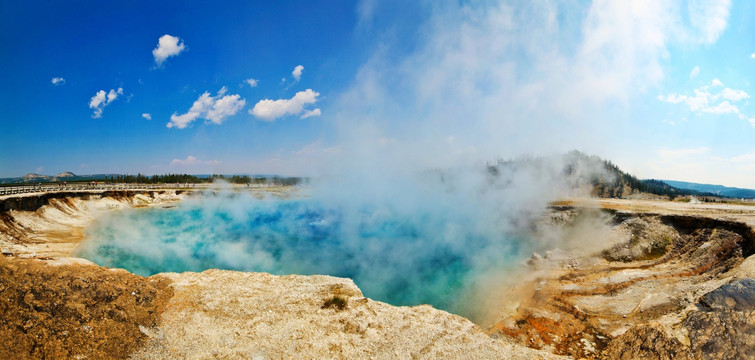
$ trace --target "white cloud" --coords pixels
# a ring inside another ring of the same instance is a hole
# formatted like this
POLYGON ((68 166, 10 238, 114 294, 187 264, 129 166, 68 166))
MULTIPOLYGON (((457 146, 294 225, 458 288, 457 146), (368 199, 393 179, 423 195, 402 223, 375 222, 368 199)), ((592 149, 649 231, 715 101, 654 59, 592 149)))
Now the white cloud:
POLYGON ((755 127, 755 118, 750 118, 749 121, 750 124, 754 127, 755 127))
POLYGON ((191 166, 192 165, 217 165, 221 163, 217 160, 208 160, 206 161, 200 160, 190 154, 186 159, 173 159, 170 164, 171 165, 191 166))
POLYGON ((688 3, 688 10, 690 22, 693 28, 697 30, 700 42, 710 44, 715 43, 719 37, 721 33, 725 30, 728 25, 729 10, 731 6, 731 0, 693 0, 688 3))
POLYGON ((203 118, 210 122, 221 125, 226 117, 234 115, 246 105, 245 99, 241 99, 239 94, 225 95, 228 89, 224 87, 214 96, 210 96, 210 92, 204 92, 193 104, 187 113, 179 115, 175 113, 171 115, 171 121, 165 125, 169 128, 175 127, 179 129, 185 128, 198 118, 203 118))
POLYGON ((714 106, 702 108, 702 111, 708 113, 721 115, 724 114, 739 114, 739 109, 728 101, 724 101, 714 106))
POLYGON ((684 95, 672 94, 670 94, 666 96, 660 95, 657 98, 658 100, 671 103, 673 104, 677 104, 686 101, 688 97, 684 95))
POLYGON ((103 90, 101 90, 96 93, 96 95, 91 98, 89 106, 91 108, 95 108, 99 107, 102 103, 106 101, 106 92, 103 90))
POLYGON ((689 78, 690 79, 692 79, 698 76, 700 72, 700 68, 699 66, 695 66, 690 73, 689 78))
POLYGON ((108 105, 113 101, 116 100, 119 95, 123 95, 123 88, 118 88, 117 90, 113 89, 109 90, 107 93, 103 90, 98 91, 91 99, 89 104, 89 108, 94 109, 93 118, 101 118, 104 108, 108 105))
POLYGON ((737 90, 729 88, 724 88, 718 96, 718 97, 735 102, 750 98, 749 94, 741 90, 737 90))
POLYGON ((245 82, 251 87, 256 87, 258 84, 258 80, 253 78, 250 78, 245 80, 245 82))
MULTIPOLYGON (((638 0, 634 1, 591 1, 577 11, 559 2, 476 2, 433 7, 432 17, 421 25, 419 31, 425 35, 406 57, 388 45, 378 48, 359 70, 352 87, 329 108, 335 111, 328 116, 345 119, 361 118, 359 124, 385 119, 375 125, 381 131, 396 131, 383 123, 401 123, 401 129, 414 128, 435 133, 427 136, 458 134, 459 141, 477 142, 484 157, 502 153, 513 154, 545 149, 560 151, 595 143, 584 136, 593 128, 604 126, 604 114, 619 112, 630 107, 633 99, 658 85, 664 78, 671 47, 680 43, 684 46, 700 44, 702 35, 689 26, 688 11, 671 1, 638 0), (568 132, 569 143, 542 135, 545 128, 568 132), (509 133, 516 128, 519 136, 504 143, 488 135, 509 133), (528 118, 527 124, 514 120, 528 118)), ((369 14, 386 10, 378 2, 369 8, 369 14)))
POLYGON ((739 102, 750 98, 749 94, 742 90, 732 89, 724 86, 720 80, 714 79, 710 85, 705 85, 693 90, 694 95, 670 94, 665 96, 661 95, 657 97, 658 100, 674 104, 684 103, 690 111, 701 113, 707 113, 720 115, 725 114, 736 114, 741 115, 739 108, 732 103, 739 102), (717 92, 712 92, 711 89, 724 88, 717 92))
POLYGON ((61 77, 54 77, 51 79, 51 83, 56 86, 65 84, 65 79, 61 77))
POLYGON ((118 95, 122 95, 123 93, 123 89, 121 88, 120 87, 117 91, 117 93, 115 89, 112 89, 108 92, 107 97, 107 103, 109 103, 113 101, 117 98, 118 95))
POLYGON ((233 95, 227 95, 217 99, 211 109, 207 113, 206 118, 216 124, 222 124, 224 118, 235 114, 244 107, 246 103, 244 99, 240 99, 240 95, 235 94, 233 95))
POLYGON ((167 58, 178 55, 185 49, 185 45, 179 38, 166 34, 159 38, 158 45, 152 52, 155 62, 157 66, 161 66, 167 58))
POLYGON ((755 54, 754 52, 751 56, 752 59, 755 59, 755 54))
POLYGON ((314 104, 320 94, 310 89, 296 93, 292 99, 281 99, 277 100, 265 99, 259 101, 249 113, 262 120, 268 121, 272 121, 278 118, 288 115, 296 115, 304 111, 304 107, 309 104, 314 104))
POLYGON ((141 116, 145 119, 147 120, 151 120, 152 118, 151 114, 147 113, 143 113, 141 116))
MULTIPOLYGON (((457 149, 412 141, 420 137, 445 139, 451 133, 460 148, 475 143, 482 159, 526 153, 560 151, 576 147, 585 150, 626 146, 628 139, 614 138, 613 122, 627 121, 632 105, 664 80, 673 48, 694 48, 711 37, 691 26, 687 5, 672 1, 634 0, 626 1, 557 2, 551 1, 523 2, 518 1, 427 3, 428 10, 416 18, 417 32, 422 34, 409 52, 388 35, 359 68, 350 87, 342 94, 329 98, 328 117, 339 124, 346 155, 365 148, 362 143, 367 135, 408 140, 403 153, 413 154, 405 160, 432 164, 457 149), (586 135, 598 128, 609 134, 596 141, 586 135)), ((365 19, 391 10, 377 1, 360 1, 358 10, 365 19)), ((286 112, 263 112, 274 100, 255 105, 250 113, 274 119, 286 112)), ((716 34, 713 26, 708 34, 716 34)))
POLYGON ((292 72, 292 74, 295 80, 298 81, 300 80, 304 67, 301 65, 297 65, 292 72))
POLYGON ((302 114, 301 119, 305 119, 311 117, 316 117, 321 116, 321 109, 319 108, 314 108, 316 109, 304 111, 303 116, 302 114))

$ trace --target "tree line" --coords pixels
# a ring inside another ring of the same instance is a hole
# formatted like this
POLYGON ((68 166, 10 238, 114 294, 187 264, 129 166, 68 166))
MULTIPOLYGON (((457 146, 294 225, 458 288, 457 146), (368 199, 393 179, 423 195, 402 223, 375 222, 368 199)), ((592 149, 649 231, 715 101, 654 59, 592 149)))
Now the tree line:
POLYGON ((244 175, 231 175, 213 174, 207 177, 199 177, 194 175, 184 174, 168 174, 147 176, 139 173, 135 175, 127 175, 129 174, 105 176, 103 181, 113 183, 142 183, 146 184, 177 183, 211 183, 217 180, 225 181, 234 184, 248 184, 253 185, 272 184, 293 186, 307 182, 305 178, 297 177, 280 177, 276 176, 264 177, 244 175))

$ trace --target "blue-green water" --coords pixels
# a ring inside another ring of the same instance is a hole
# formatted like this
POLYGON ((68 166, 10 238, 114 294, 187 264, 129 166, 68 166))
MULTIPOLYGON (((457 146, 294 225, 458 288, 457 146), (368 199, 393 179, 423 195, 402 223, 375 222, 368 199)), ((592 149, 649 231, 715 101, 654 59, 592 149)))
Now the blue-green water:
POLYGON ((495 223, 495 217, 486 217, 479 212, 451 204, 402 209, 389 206, 367 205, 352 206, 309 199, 287 200, 262 200, 241 196, 219 196, 187 201, 172 209, 151 208, 123 210, 106 214, 87 229, 87 241, 80 246, 77 255, 105 266, 124 268, 139 275, 150 275, 161 272, 199 271, 214 268, 285 274, 323 274, 352 278, 366 296, 396 305, 431 304, 439 308, 466 315, 475 285, 481 275, 504 270, 518 261, 523 250, 522 245, 495 223))

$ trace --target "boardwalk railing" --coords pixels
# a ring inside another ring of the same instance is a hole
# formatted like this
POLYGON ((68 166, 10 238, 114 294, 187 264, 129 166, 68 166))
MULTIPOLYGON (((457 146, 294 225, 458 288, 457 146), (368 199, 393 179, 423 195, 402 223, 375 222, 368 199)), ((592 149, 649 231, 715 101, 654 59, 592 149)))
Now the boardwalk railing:
POLYGON ((195 184, 178 183, 166 184, 146 184, 106 183, 87 184, 85 183, 73 183, 71 184, 46 184, 20 185, 8 186, 0 185, 0 196, 4 195, 43 192, 66 191, 93 190, 147 190, 152 189, 181 188, 194 187, 195 184))

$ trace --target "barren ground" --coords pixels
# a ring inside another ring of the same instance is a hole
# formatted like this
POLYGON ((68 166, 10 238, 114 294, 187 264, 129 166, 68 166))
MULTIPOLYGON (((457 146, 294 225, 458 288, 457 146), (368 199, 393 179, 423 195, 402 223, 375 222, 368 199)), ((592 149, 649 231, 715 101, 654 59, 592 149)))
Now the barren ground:
POLYGON ((427 306, 396 307, 366 299, 350 280, 318 276, 277 276, 212 270, 201 273, 167 274, 144 278, 124 271, 103 268, 68 255, 83 238, 83 229, 101 212, 123 207, 168 206, 182 198, 174 192, 134 193, 13 199, 0 217, 0 358, 365 358, 556 358, 552 353, 580 358, 731 359, 755 359, 755 205, 681 203, 649 200, 572 199, 554 204, 535 227, 535 233, 568 234, 570 248, 533 255, 523 271, 497 301, 494 320, 484 330, 468 320, 427 306), (343 309, 324 307, 335 295, 341 298, 343 309))
POLYGON ((510 291, 517 294, 517 302, 502 312, 497 323, 490 327, 490 333, 514 337, 531 346, 577 357, 620 359, 648 358, 661 359, 687 359, 710 358, 739 359, 755 358, 755 258, 755 233, 752 226, 755 214, 755 207, 723 204, 693 204, 643 200, 605 200, 579 199, 560 203, 556 214, 579 213, 587 209, 605 209, 612 215, 609 231, 603 243, 595 243, 592 253, 575 254, 568 251, 556 251, 542 256, 535 254, 529 262, 530 272, 510 291))

